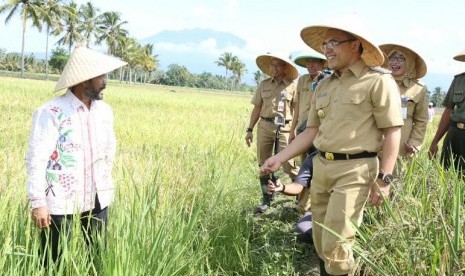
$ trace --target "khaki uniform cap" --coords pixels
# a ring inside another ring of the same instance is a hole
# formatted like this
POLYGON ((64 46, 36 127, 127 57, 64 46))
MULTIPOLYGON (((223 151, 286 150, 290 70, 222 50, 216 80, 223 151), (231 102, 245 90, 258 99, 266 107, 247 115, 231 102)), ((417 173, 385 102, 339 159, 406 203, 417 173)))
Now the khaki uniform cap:
POLYGON ((56 92, 65 88, 68 88, 80 83, 110 72, 127 64, 127 63, 117 58, 106 55, 87 48, 82 46, 80 46, 75 48, 68 61, 58 81, 54 91, 56 92))
POLYGON ((361 57, 364 61, 368 67, 374 67, 381 66, 384 62, 384 56, 381 50, 374 44, 370 42, 362 36, 340 27, 334 26, 315 25, 306 27, 301 31, 301 37, 306 44, 316 51, 322 53, 321 47, 325 39, 326 34, 329 29, 335 29, 343 31, 349 33, 360 41, 364 49, 361 57))
POLYGON ((298 75, 298 70, 288 58, 274 54, 272 54, 268 53, 268 54, 261 55, 256 58, 256 63, 260 70, 269 76, 271 76, 270 72, 270 68, 271 60, 274 59, 278 59, 286 63, 285 73, 287 77, 288 77, 290 81, 297 79, 298 75))

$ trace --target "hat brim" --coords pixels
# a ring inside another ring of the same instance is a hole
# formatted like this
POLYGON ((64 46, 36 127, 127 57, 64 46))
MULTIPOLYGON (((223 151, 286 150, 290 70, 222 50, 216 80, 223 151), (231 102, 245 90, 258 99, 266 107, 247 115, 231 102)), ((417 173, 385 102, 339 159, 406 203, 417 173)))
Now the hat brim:
POLYGON ((426 75, 427 71, 427 67, 425 62, 421 56, 417 53, 411 49, 405 46, 397 44, 383 44, 378 47, 386 54, 386 56, 390 53, 396 48, 403 52, 409 52, 413 55, 415 59, 416 77, 418 79, 419 79, 426 75))
POLYGON ((72 87, 80 83, 110 72, 127 64, 127 63, 117 58, 100 53, 82 46, 80 47, 76 47, 69 59, 58 81, 54 91, 56 92, 66 88, 72 87))
POLYGON ((453 57, 453 59, 458 61, 465 62, 465 50, 461 52, 457 55, 453 57))
POLYGON ((326 34, 329 29, 336 29, 350 34, 362 43, 363 51, 361 58, 365 62, 367 66, 371 67, 375 67, 380 66, 384 63, 384 57, 380 49, 374 44, 360 35, 357 34, 343 28, 335 26, 323 25, 316 25, 305 27, 301 32, 301 37, 306 44, 316 51, 323 54, 322 50, 320 48, 326 38, 326 34))
POLYGON ((299 66, 306 68, 306 61, 313 59, 321 60, 323 62, 323 66, 326 67, 327 67, 327 63, 326 59, 323 55, 318 53, 318 55, 311 55, 313 54, 305 55, 301 55, 294 59, 294 63, 298 65, 299 66))
POLYGON ((291 82, 292 81, 298 78, 298 71, 297 69, 288 58, 273 54, 263 54, 265 55, 261 55, 256 58, 256 63, 260 70, 269 76, 271 76, 270 67, 271 61, 274 59, 278 59, 286 63, 285 73, 291 82))

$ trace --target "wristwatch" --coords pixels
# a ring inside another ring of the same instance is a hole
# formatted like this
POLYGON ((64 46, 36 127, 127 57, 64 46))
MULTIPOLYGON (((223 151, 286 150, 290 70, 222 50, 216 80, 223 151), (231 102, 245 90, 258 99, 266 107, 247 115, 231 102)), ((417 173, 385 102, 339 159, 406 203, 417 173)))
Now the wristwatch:
POLYGON ((247 128, 246 132, 253 132, 253 128, 247 128))
POLYGON ((394 176, 392 174, 388 174, 382 173, 380 172, 378 175, 378 179, 381 179, 386 185, 390 185, 393 180, 394 180, 394 176))

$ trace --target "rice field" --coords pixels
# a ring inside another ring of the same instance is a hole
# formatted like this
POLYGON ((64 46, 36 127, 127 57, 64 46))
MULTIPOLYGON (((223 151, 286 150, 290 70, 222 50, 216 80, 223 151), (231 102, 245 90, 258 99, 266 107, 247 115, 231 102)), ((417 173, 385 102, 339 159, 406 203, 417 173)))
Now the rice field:
MULTIPOLYGON (((291 231, 299 215, 292 210, 292 198, 280 196, 269 213, 258 218, 253 216, 253 207, 259 202, 260 196, 254 147, 247 148, 244 138, 251 108, 250 95, 148 85, 129 85, 111 82, 105 92, 105 100, 113 107, 118 146, 113 175, 116 186, 116 198, 110 209, 108 247, 101 255, 102 263, 96 267, 86 253, 83 239, 78 229, 66 247, 61 265, 46 271, 40 266, 39 243, 39 232, 31 223, 25 187, 26 179, 25 157, 33 110, 56 95, 52 93, 55 82, 7 78, 0 78, 0 209, 0 274, 5 275, 319 275, 315 253, 310 245, 298 243, 291 231)), ((437 162, 429 161, 426 156, 427 145, 410 166, 405 167, 405 176, 395 185, 395 192, 390 202, 379 208, 368 208, 366 222, 359 230, 359 239, 355 245, 358 275, 460 275, 465 271, 463 210, 464 184, 454 172, 445 172, 437 162)), ((428 130, 427 146, 434 133, 438 116, 428 130)))

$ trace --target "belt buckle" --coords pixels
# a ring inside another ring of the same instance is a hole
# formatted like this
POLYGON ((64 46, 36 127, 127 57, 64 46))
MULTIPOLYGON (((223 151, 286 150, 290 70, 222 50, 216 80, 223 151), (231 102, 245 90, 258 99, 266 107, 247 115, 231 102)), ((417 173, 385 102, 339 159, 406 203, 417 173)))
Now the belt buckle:
POLYGON ((461 129, 465 129, 465 124, 463 123, 457 123, 457 128, 461 129))
POLYGON ((328 160, 334 160, 334 154, 330 152, 325 152, 325 158, 328 160))

